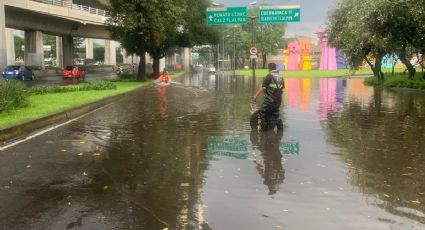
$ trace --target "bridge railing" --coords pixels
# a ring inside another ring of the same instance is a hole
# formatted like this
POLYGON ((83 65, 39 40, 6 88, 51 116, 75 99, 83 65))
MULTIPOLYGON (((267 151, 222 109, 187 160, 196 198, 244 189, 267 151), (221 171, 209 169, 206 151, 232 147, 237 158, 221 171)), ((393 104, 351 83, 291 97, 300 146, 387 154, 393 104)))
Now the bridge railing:
POLYGON ((74 4, 71 2, 60 0, 31 0, 33 1, 51 5, 60 6, 68 8, 75 10, 79 10, 84 11, 89 13, 98 15, 106 17, 108 15, 108 11, 87 6, 76 4, 74 4))

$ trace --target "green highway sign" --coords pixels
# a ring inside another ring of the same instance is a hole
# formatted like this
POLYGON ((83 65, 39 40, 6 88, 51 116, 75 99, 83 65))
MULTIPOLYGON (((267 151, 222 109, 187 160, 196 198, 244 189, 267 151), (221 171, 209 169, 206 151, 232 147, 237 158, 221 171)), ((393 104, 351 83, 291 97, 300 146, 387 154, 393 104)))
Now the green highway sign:
POLYGON ((260 8, 259 22, 267 24, 268 23, 274 23, 295 22, 300 22, 300 6, 298 5, 291 5, 289 6, 264 6, 260 8))
POLYGON ((248 144, 247 140, 228 136, 209 136, 208 139, 208 154, 211 156, 222 156, 229 157, 237 159, 247 159, 249 153, 247 145, 248 144))
POLYGON ((291 141, 285 142, 281 142, 279 145, 279 151, 284 155, 298 155, 300 150, 300 146, 298 141, 292 140, 291 141))
POLYGON ((223 25, 242 24, 246 24, 247 22, 247 11, 246 7, 229 7, 227 8, 208 8, 207 11, 207 24, 210 25, 223 25))

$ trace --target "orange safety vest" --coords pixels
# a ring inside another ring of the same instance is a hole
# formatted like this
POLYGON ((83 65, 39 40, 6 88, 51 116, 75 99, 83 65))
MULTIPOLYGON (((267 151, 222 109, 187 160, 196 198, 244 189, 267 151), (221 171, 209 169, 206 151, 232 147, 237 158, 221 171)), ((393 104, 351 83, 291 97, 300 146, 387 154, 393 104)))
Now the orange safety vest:
POLYGON ((160 77, 161 82, 163 82, 168 83, 169 79, 169 78, 168 74, 162 74, 160 77))

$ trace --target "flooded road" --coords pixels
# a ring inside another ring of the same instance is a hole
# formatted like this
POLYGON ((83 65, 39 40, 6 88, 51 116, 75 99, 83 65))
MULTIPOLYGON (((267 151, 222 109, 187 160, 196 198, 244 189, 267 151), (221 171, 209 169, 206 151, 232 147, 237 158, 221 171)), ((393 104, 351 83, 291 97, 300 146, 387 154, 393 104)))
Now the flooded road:
MULTIPOLYGON (((364 86, 362 78, 344 79, 287 79, 281 115, 284 125, 284 132, 269 131, 262 133, 250 130, 249 123, 250 113, 254 106, 249 101, 255 87, 249 77, 214 76, 199 73, 176 80, 180 83, 165 87, 152 86, 130 94, 116 103, 92 113, 79 120, 24 143, 0 152, 0 229, 251 229, 425 229, 425 157, 425 94, 383 91, 364 86)), ((257 107, 263 101, 259 97, 257 107)), ((256 86, 262 81, 257 79, 256 86)))

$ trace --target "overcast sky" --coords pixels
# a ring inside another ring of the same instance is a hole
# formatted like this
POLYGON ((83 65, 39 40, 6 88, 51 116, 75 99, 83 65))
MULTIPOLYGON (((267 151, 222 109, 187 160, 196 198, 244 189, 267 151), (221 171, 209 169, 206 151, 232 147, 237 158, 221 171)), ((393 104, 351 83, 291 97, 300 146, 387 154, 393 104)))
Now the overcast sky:
MULTIPOLYGON (((337 0, 258 0, 257 3, 261 3, 265 2, 271 5, 301 5, 301 22, 293 23, 289 23, 287 29, 286 36, 305 35, 311 37, 315 36, 314 31, 319 27, 325 24, 326 19, 328 10, 332 8, 336 5, 337 0)), ((217 0, 212 2, 222 3, 226 6, 246 6, 250 3, 256 0, 217 0)))

